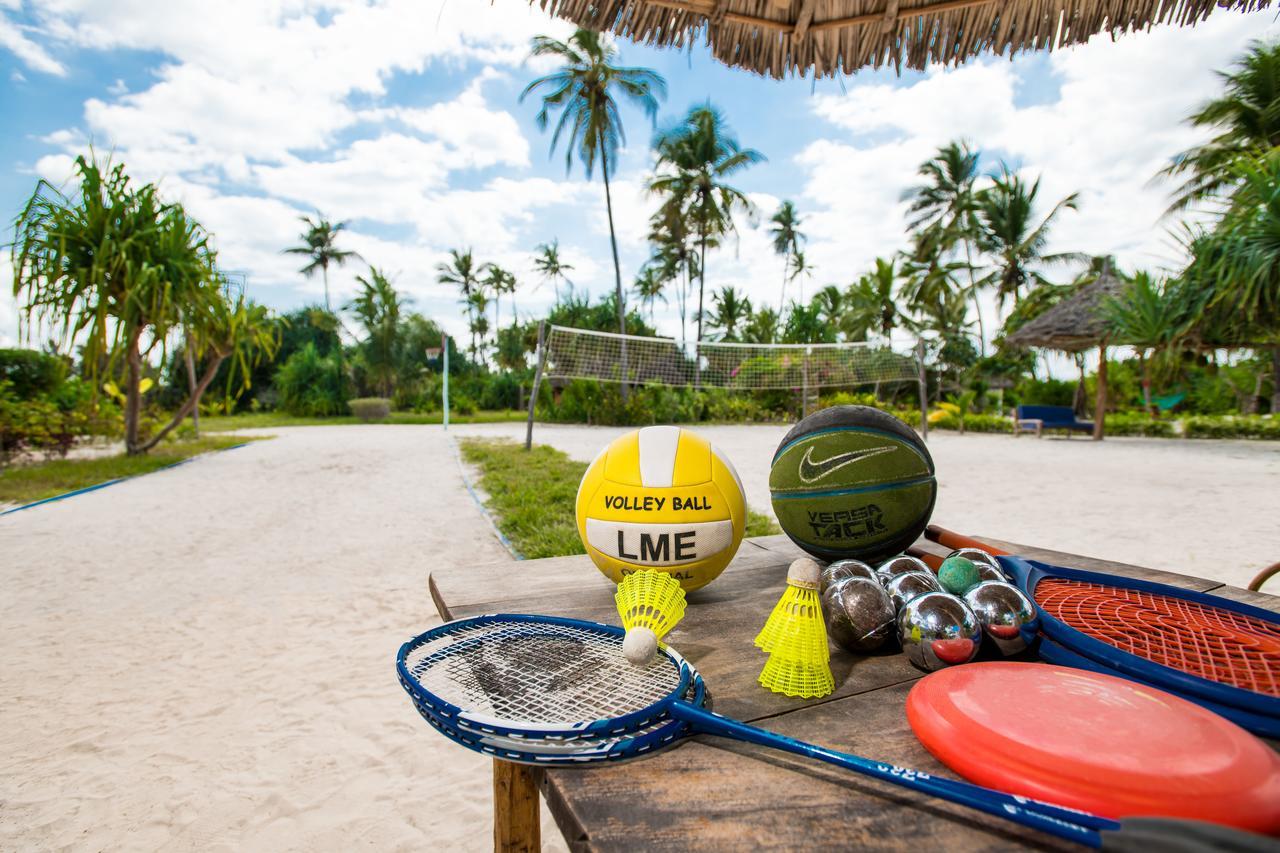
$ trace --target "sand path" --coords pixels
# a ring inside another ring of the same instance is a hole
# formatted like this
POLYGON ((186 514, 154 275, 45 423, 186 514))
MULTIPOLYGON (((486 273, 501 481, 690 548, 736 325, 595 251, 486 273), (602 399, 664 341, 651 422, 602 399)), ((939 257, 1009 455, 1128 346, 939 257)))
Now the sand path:
POLYGON ((433 564, 507 559, 462 485, 453 451, 438 428, 345 427, 279 430, 277 438, 0 519, 0 681, 5 699, 0 718, 0 849, 303 850, 489 849, 491 790, 489 762, 436 736, 419 720, 394 680, 393 657, 398 642, 437 621, 425 585, 433 564))
MULTIPOLYGON (((398 642, 436 620, 424 583, 433 564, 507 559, 463 487, 451 445, 439 427, 372 426, 280 429, 274 439, 0 519, 0 688, 0 849, 297 850, 488 849, 491 835, 489 762, 434 736, 414 714, 394 680, 391 660, 398 642)), ((1280 514, 1276 514, 1280 446, 1239 442, 1067 441, 941 434, 931 444, 943 478, 937 518, 960 530, 987 531, 1056 547, 1243 582, 1256 567, 1280 557, 1280 514)), ((767 510, 767 462, 783 428, 705 427, 704 431, 737 462, 753 506, 767 510)), ((536 437, 585 460, 619 430, 539 426, 536 437)), ((519 424, 454 428, 454 434, 522 436, 519 424)), ((548 819, 549 847, 563 844, 548 819)))

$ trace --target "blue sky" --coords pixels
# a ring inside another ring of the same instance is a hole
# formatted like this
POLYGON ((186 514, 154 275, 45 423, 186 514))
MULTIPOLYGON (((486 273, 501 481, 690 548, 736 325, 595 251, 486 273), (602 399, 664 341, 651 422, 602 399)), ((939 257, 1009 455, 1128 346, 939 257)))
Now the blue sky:
MULTIPOLYGON (((143 0, 0 0, 0 206, 11 219, 41 176, 63 184, 72 158, 89 144, 124 161, 137 179, 157 181, 214 233, 223 267, 246 272, 250 296, 282 309, 322 299, 321 281, 301 278, 296 258, 279 253, 298 238, 298 217, 316 210, 351 223, 346 246, 392 274, 419 310, 462 332, 456 295, 434 282, 434 266, 450 248, 467 247, 516 271, 523 283, 517 298, 521 314, 534 314, 551 299, 550 287, 537 288, 530 257, 535 244, 558 237, 579 285, 595 294, 612 283, 602 187, 548 155, 549 139, 534 126, 535 102, 518 103, 519 91, 543 67, 524 61, 531 35, 564 35, 570 28, 517 0, 386 0, 382 2, 147 2, 143 0)), ((1219 12, 1195 29, 1162 28, 1048 54, 986 59, 958 68, 915 73, 867 72, 837 80, 770 80, 720 66, 700 45, 688 52, 660 51, 620 41, 623 62, 658 69, 671 88, 660 123, 709 98, 723 109, 741 141, 769 157, 737 180, 766 218, 784 197, 799 207, 817 275, 805 288, 854 280, 874 259, 904 246, 900 196, 921 160, 950 138, 965 137, 982 149, 988 170, 1004 159, 1029 176, 1042 175, 1044 208, 1071 191, 1081 192, 1080 211, 1066 213, 1054 234, 1053 249, 1117 254, 1124 265, 1156 268, 1177 264, 1178 252, 1161 217, 1167 189, 1149 180, 1169 156, 1202 138, 1180 119, 1217 89, 1212 70, 1227 66, 1253 38, 1275 38, 1274 14, 1249 15, 1219 12)), ((644 225, 655 203, 643 193, 651 128, 640 113, 626 111, 628 144, 614 184, 625 283, 645 259, 644 225)), ((739 237, 709 259, 708 286, 740 286, 756 303, 777 304, 782 268, 763 229, 743 220, 739 237)), ((0 345, 16 338, 16 309, 6 287, 0 299, 0 345)), ((362 264, 332 274, 335 295, 345 301, 362 264)), ((676 332, 675 310, 659 304, 659 327, 676 332)))

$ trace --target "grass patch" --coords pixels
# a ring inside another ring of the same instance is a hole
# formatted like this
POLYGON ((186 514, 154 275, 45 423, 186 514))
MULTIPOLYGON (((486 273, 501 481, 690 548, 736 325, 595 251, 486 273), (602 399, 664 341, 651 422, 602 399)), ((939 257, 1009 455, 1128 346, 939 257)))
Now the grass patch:
MULTIPOLYGON (((464 459, 481 470, 479 485, 488 495, 488 504, 500 529, 524 557, 532 559, 585 553, 575 524, 575 504, 577 489, 588 465, 574 460, 561 451, 545 445, 536 445, 527 453, 521 444, 498 440, 467 438, 459 442, 464 459)), ((745 536, 764 536, 780 533, 778 526, 766 515, 749 509, 745 536)))
MULTIPOLYGON (((364 423, 353 415, 326 417, 299 417, 280 412, 262 412, 220 416, 202 416, 200 424, 202 431, 215 432, 255 428, 270 428, 302 426, 358 425, 364 423)), ((495 411, 481 411, 470 415, 450 414, 450 424, 465 424, 523 422, 527 419, 527 412, 510 410, 495 411)), ((392 412, 383 423, 392 424, 427 425, 442 424, 443 418, 441 413, 392 412)))
POLYGON ((207 437, 198 439, 162 443, 146 455, 131 457, 123 455, 90 459, 59 459, 0 470, 0 502, 25 504, 117 479, 145 474, 199 454, 228 448, 245 442, 246 438, 229 436, 207 437))

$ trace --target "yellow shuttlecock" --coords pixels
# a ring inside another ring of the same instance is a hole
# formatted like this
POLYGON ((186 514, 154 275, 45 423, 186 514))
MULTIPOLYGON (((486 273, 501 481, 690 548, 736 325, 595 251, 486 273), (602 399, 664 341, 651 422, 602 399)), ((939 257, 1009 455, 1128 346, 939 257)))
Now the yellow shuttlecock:
POLYGON ((794 697, 811 698, 826 696, 834 690, 834 679, 827 661, 809 663, 789 658, 776 652, 771 654, 759 678, 759 684, 775 692, 794 697))
POLYGON ((806 653, 808 657, 815 657, 819 649, 825 660, 829 659, 819 593, 821 569, 817 563, 807 558, 799 558, 789 566, 786 591, 771 613, 765 625, 754 640, 755 645, 766 652, 773 652, 781 642, 793 648, 797 643, 808 643, 814 650, 806 653))
POLYGON ((828 695, 834 688, 834 680, 829 667, 830 654, 818 591, 820 583, 820 567, 812 559, 800 558, 789 566, 786 590, 761 631, 755 639, 755 644, 770 655, 759 679, 760 683, 768 689, 791 696, 814 697, 828 695))
POLYGON ((615 603, 624 627, 627 631, 623 645, 623 653, 631 663, 643 664, 653 659, 659 642, 683 617, 686 606, 685 593, 680 582, 668 573, 648 570, 641 570, 626 575, 615 591, 615 603))

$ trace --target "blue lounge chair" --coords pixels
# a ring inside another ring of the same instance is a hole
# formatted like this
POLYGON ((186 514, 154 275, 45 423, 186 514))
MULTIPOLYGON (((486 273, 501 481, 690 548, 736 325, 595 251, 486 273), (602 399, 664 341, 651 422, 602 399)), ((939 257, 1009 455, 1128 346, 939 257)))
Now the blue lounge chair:
POLYGON ((1072 408, 1067 406, 1019 405, 1016 409, 1014 417, 1014 436, 1016 437, 1023 432, 1034 432, 1037 437, 1041 436, 1045 429, 1064 429, 1069 438, 1072 431, 1092 433, 1095 425, 1091 422, 1077 420, 1072 408))

